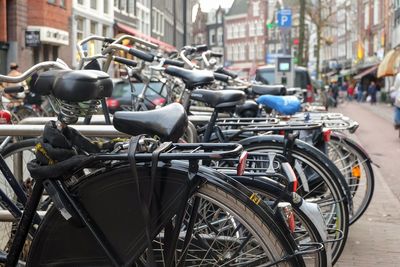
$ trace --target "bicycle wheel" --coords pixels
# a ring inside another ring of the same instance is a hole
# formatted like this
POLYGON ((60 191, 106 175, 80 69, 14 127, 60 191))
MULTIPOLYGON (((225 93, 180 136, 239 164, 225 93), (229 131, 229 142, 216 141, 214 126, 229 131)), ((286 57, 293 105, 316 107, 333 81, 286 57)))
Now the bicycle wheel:
POLYGON ((330 141, 328 143, 328 154, 330 159, 334 162, 345 178, 350 189, 353 203, 352 209, 350 211, 350 225, 359 219, 367 209, 372 199, 374 190, 374 174, 369 156, 361 149, 359 145, 344 135, 333 134, 330 141))
MULTIPOLYGON (((279 234, 279 227, 272 221, 266 221, 265 212, 255 204, 249 206, 240 191, 232 187, 228 190, 222 186, 223 181, 214 183, 210 180, 206 183, 196 185, 187 203, 185 215, 180 225, 175 213, 169 215, 167 219, 162 214, 156 214, 163 223, 159 224, 153 240, 154 255, 158 266, 165 266, 164 258, 167 242, 166 225, 170 222, 180 229, 177 244, 174 249, 175 266, 226 266, 230 265, 247 266, 258 266, 276 262, 293 253, 288 248, 285 237, 279 234), (189 223, 192 217, 194 222, 192 233, 188 235, 189 223), (199 203, 195 213, 189 212, 195 204, 199 203)), ((122 261, 121 265, 146 266, 145 248, 142 237, 142 229, 138 222, 138 208, 132 200, 135 185, 129 167, 119 167, 112 170, 90 175, 80 180, 71 190, 108 239, 122 261)), ((64 220, 56 209, 52 208, 45 216, 34 238, 26 266, 52 266, 56 265, 69 266, 109 266, 110 262, 86 227, 82 227, 64 220)), ((157 171, 153 202, 155 206, 169 204, 162 198, 179 196, 182 191, 177 184, 181 185, 181 180, 188 181, 187 171, 169 166, 157 171), (174 188, 175 194, 166 191, 165 186, 174 188)), ((149 167, 138 168, 140 184, 146 184, 150 180, 149 167)), ((275 266, 302 266, 302 261, 298 261, 298 257, 293 257, 275 266)))
MULTIPOLYGON (((30 175, 27 169, 26 164, 31 160, 35 158, 34 152, 34 148, 36 139, 26 139, 11 144, 6 147, 1 153, 1 155, 4 159, 7 165, 10 169, 13 174, 20 184, 25 183, 26 186, 31 185, 30 180, 30 175)), ((15 229, 15 223, 8 221, 0 221, 0 248, 7 250, 10 243, 12 234, 15 229)), ((0 187, 6 194, 11 200, 15 200, 17 202, 16 196, 14 192, 3 175, 1 173, 0 187)), ((23 258, 27 257, 27 252, 24 252, 23 258)), ((5 208, 1 207, 3 209, 5 208)))
MULTIPOLYGON (((264 201, 272 202, 278 199, 282 201, 291 203, 295 220, 295 228, 292 235, 297 245, 301 246, 314 245, 318 243, 323 245, 325 241, 323 235, 321 234, 312 220, 313 218, 308 217, 297 204, 292 202, 292 196, 291 196, 285 192, 285 188, 280 184, 267 178, 257 178, 253 179, 245 177, 233 177, 251 190, 258 193, 262 197, 264 201)), ((330 266, 331 258, 332 256, 329 249, 324 249, 308 254, 303 257, 307 267, 315 266, 316 267, 330 266)))
MULTIPOLYGON (((307 182, 305 185, 300 178, 298 192, 305 200, 319 205, 324 216, 327 228, 335 232, 327 237, 331 240, 339 239, 340 231, 343 238, 336 242, 332 242, 332 259, 333 264, 338 260, 344 248, 347 239, 349 224, 349 209, 346 195, 343 190, 343 186, 338 179, 341 175, 334 164, 323 154, 319 151, 311 147, 310 149, 304 149, 298 145, 306 143, 299 141, 291 149, 292 155, 296 163, 294 170, 298 177, 306 176, 307 182), (306 184, 310 189, 306 190, 306 184)), ((244 147, 248 152, 274 153, 283 154, 283 138, 280 136, 273 137, 269 136, 270 140, 264 139, 258 143, 249 144, 243 143, 244 147)), ((269 160, 268 155, 261 159, 249 160, 249 164, 258 164, 269 160)), ((266 170, 267 166, 257 166, 257 169, 266 170)))

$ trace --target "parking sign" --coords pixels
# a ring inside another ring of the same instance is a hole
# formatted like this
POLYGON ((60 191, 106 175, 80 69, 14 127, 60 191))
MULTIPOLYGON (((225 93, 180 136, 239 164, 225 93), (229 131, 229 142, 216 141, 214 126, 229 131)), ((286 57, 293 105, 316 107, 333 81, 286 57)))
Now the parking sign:
POLYGON ((291 27, 292 25, 292 13, 290 9, 282 9, 277 12, 277 21, 278 27, 287 28, 291 27))

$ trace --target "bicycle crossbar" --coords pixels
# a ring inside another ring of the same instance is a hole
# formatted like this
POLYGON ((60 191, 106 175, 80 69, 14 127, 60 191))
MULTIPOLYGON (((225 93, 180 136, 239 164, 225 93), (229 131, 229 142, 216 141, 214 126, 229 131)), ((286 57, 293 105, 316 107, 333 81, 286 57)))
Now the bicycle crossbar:
MULTIPOLYGON (((92 137, 129 137, 129 135, 122 133, 118 131, 111 125, 68 125, 75 129, 85 136, 92 137)), ((42 125, 0 125, 0 136, 14 136, 35 137, 40 136, 43 132, 44 128, 44 124, 42 125)))

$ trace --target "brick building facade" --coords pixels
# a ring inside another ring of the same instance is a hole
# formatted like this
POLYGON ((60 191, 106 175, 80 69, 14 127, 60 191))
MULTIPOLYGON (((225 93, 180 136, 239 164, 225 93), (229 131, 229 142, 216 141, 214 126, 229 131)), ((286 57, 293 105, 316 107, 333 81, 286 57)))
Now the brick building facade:
POLYGON ((264 0, 235 0, 232 6, 225 16, 224 24, 225 32, 224 42, 225 48, 225 65, 234 70, 242 70, 248 75, 254 74, 254 71, 257 66, 265 64, 266 54, 267 33, 265 25, 267 20, 268 10, 268 1, 264 0))
POLYGON ((17 62, 20 66, 20 70, 25 70, 34 64, 46 60, 54 60, 58 57, 63 58, 68 64, 71 60, 70 51, 68 47, 70 42, 69 37, 70 18, 72 5, 70 1, 60 0, 49 0, 45 1, 41 0, 0 0, 0 59, 0 73, 8 73, 7 66, 12 62, 17 62))

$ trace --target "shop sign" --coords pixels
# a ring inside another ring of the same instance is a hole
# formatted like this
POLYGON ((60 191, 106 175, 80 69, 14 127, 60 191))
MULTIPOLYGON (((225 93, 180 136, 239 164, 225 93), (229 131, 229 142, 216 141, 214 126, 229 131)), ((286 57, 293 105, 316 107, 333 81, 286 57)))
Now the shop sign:
POLYGON ((40 31, 34 31, 26 30, 25 33, 25 46, 28 47, 36 47, 40 46, 40 31))

